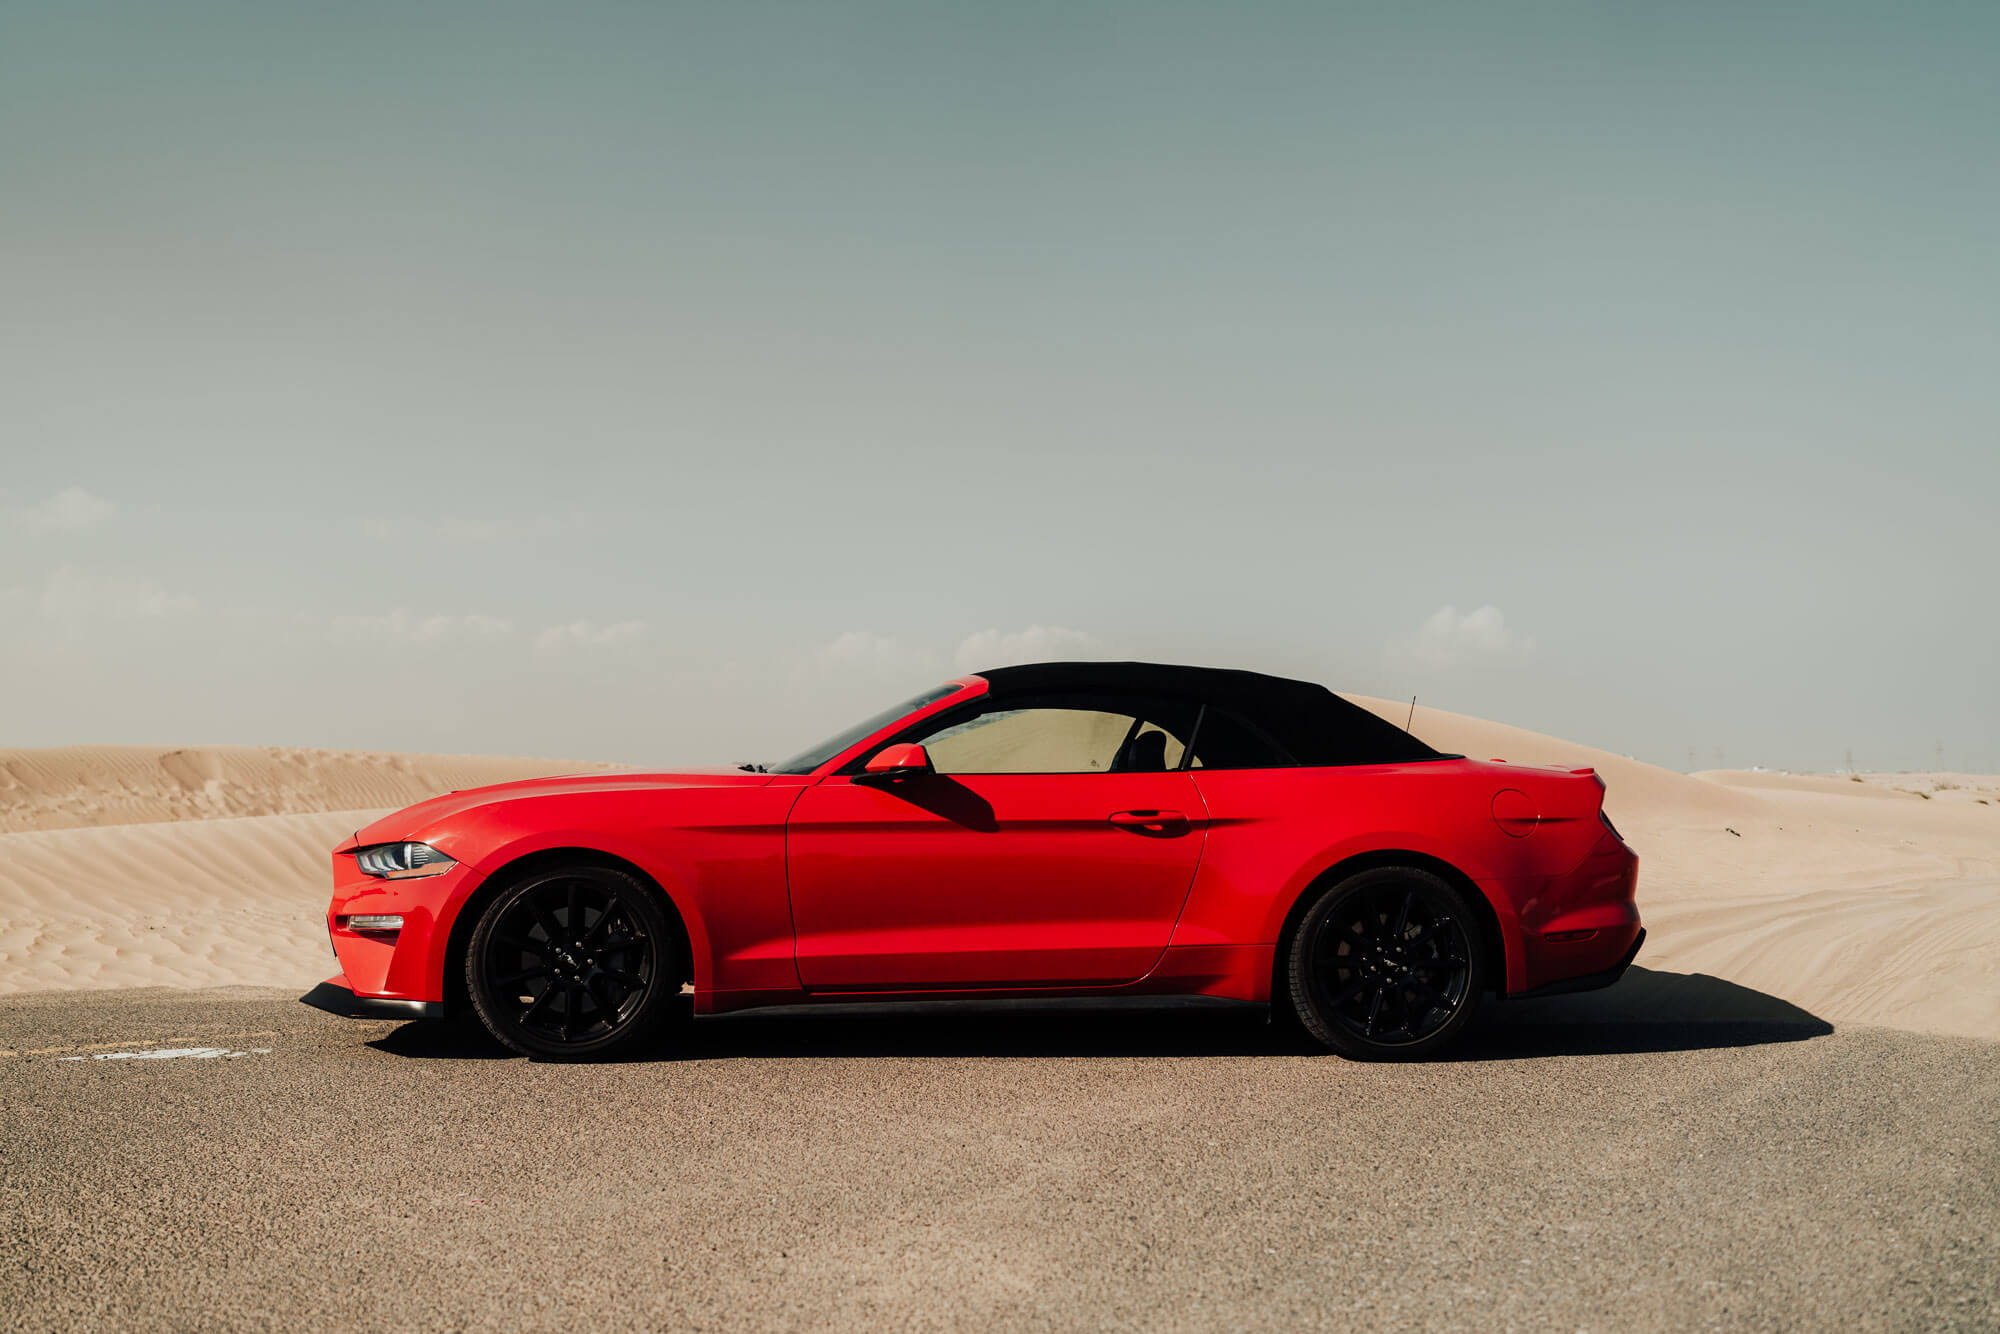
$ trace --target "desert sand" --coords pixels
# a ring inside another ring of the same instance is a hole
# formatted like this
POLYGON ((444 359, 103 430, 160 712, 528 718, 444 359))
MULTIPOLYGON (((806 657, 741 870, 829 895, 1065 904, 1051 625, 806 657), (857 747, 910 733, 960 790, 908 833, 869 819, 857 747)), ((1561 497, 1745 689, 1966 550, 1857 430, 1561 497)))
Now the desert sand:
MULTIPOLYGON (((1524 764, 1594 765, 1608 783, 1607 811, 1642 858, 1640 900, 1650 933, 1642 961, 1649 969, 1712 975, 1780 998, 1830 1021, 2000 1039, 2000 777, 1956 774, 1797 775, 1759 772, 1678 773, 1522 729, 1420 707, 1412 730, 1439 748, 1524 764)), ((437 792, 541 774, 607 767, 560 761, 230 747, 76 747, 0 752, 0 993, 151 986, 307 985, 334 971, 322 924, 331 846, 378 815, 437 792)), ((1360 700, 1400 724, 1408 705, 1360 700)))
POLYGON ((535 776, 615 767, 553 760, 245 747, 80 747, 0 751, 0 994, 71 988, 308 984, 334 972, 323 921, 332 847, 378 816, 438 793, 535 776))
MULTIPOLYGON (((1432 745, 1478 758, 1596 768, 1607 784, 1606 811, 1641 857, 1639 903, 1650 933, 1641 960, 1649 969, 1714 976, 1781 998, 1833 1023, 1861 1023, 1992 1039, 2000 1037, 2000 776, 1926 773, 1826 775, 1723 771, 1685 774, 1505 725, 1419 707, 1411 729, 1432 745)), ((1355 697, 1400 724, 1409 705, 1355 697)))
POLYGON ((125 746, 75 746, 34 750, 0 750, 0 833, 383 808, 394 809, 442 792, 538 776, 609 769, 617 766, 571 761, 236 746, 169 748, 125 746))

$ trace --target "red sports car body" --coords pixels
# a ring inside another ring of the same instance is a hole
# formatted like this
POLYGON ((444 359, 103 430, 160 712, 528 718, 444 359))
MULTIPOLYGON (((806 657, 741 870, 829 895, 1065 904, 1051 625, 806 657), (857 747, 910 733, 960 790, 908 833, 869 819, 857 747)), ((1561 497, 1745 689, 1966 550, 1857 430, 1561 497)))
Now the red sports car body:
POLYGON ((1001 669, 955 680, 781 765, 730 770, 553 777, 447 794, 387 816, 335 849, 328 926, 342 972, 306 999, 348 1013, 427 1019, 468 1006, 517 1050, 558 1059, 596 1055, 666 1026, 689 985, 695 1014, 777 1004, 982 996, 1193 994, 1290 1007, 1330 1047, 1360 1057, 1423 1055, 1457 1035, 1486 991, 1504 996, 1609 985, 1635 956, 1643 936, 1634 899, 1637 860, 1602 814, 1603 785, 1593 771, 1527 767, 1446 755, 1319 686, 1250 673, 1129 663, 1076 663, 1001 669))

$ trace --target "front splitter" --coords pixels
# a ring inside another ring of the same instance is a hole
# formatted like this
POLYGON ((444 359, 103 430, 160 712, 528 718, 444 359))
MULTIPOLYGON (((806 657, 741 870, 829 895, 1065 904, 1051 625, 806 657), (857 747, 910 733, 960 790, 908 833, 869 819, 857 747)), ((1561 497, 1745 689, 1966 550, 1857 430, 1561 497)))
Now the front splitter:
POLYGON ((325 980, 298 999, 303 1003, 342 1017, 399 1020, 440 1019, 445 1016, 445 1006, 440 1002, 357 996, 342 977, 325 980))

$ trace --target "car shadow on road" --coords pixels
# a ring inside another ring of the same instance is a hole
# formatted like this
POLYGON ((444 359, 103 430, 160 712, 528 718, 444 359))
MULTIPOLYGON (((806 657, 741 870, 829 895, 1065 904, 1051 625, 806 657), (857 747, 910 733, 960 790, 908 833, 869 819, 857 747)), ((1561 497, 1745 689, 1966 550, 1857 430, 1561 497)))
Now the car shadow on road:
POLYGON ((1615 986, 1597 992, 1516 1000, 1486 1007, 1466 1040, 1445 1054, 1443 1060, 1470 1060, 1687 1051, 1795 1042, 1833 1033, 1832 1024, 1780 998, 1709 975, 1662 972, 1634 966, 1615 986))
MULTIPOLYGON (((765 1010, 696 1019, 666 1047, 625 1058, 638 1061, 804 1057, 1078 1057, 1298 1056, 1322 1050, 1291 1023, 1268 1023, 1264 1009, 1186 998, 1131 998, 1076 1001, 1031 1000, 922 1002, 765 1010)), ((1614 987, 1598 992, 1487 1005, 1466 1037, 1439 1059, 1462 1061, 1689 1051, 1800 1041, 1833 1032, 1831 1024, 1776 997, 1706 975, 1665 973, 1635 967, 1614 987)), ((500 1059, 514 1056, 472 1023, 411 1023, 368 1045, 391 1054, 420 1059, 500 1059)))

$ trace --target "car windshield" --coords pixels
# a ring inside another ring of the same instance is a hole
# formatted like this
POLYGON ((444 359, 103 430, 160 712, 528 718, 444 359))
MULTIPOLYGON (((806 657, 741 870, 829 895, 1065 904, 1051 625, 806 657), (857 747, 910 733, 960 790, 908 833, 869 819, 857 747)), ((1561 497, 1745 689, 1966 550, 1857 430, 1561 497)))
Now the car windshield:
POLYGON ((959 685, 947 684, 932 689, 870 717, 777 765, 770 766, 769 772, 781 774, 807 774, 868 736, 918 709, 944 698, 960 689, 959 685))

